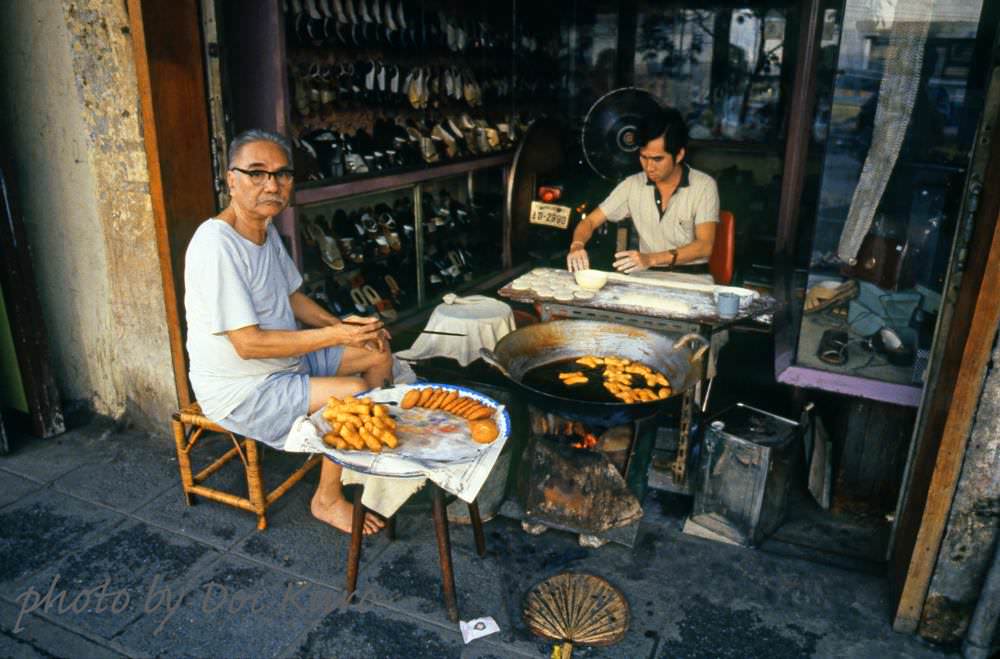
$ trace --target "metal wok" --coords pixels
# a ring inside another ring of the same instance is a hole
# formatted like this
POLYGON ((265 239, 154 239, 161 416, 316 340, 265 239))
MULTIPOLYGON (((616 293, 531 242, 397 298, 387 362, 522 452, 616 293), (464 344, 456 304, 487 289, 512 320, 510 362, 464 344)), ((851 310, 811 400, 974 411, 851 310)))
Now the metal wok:
POLYGON ((481 357, 507 377, 527 399, 530 404, 568 419, 580 421, 591 427, 610 427, 657 414, 665 403, 696 384, 702 375, 701 362, 708 348, 708 341, 696 334, 688 334, 674 342, 668 337, 647 329, 607 322, 575 320, 560 320, 523 327, 502 338, 493 351, 481 349, 481 357), (621 402, 596 402, 559 396, 538 390, 523 383, 525 374, 541 366, 555 362, 586 355, 622 357, 641 362, 664 374, 671 384, 672 394, 669 399, 631 404, 621 402))

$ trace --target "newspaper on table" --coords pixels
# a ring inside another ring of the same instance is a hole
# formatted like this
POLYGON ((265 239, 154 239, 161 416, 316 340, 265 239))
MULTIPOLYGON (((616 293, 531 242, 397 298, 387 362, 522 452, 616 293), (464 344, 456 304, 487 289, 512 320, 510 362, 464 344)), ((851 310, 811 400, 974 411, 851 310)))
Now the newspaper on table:
POLYGON ((304 416, 296 420, 283 447, 285 451, 325 454, 345 468, 372 476, 406 478, 425 477, 469 504, 474 500, 496 462, 510 434, 510 418, 506 408, 487 396, 461 386, 428 384, 396 385, 367 392, 364 396, 375 402, 387 405, 390 415, 396 420, 398 445, 394 450, 386 447, 379 453, 363 450, 338 450, 325 445, 321 437, 331 429, 320 410, 308 417, 304 416), (459 391, 459 395, 474 399, 494 410, 492 417, 499 431, 497 438, 489 444, 480 444, 472 440, 466 420, 446 412, 415 407, 404 410, 398 404, 410 389, 422 389, 427 387, 459 391))

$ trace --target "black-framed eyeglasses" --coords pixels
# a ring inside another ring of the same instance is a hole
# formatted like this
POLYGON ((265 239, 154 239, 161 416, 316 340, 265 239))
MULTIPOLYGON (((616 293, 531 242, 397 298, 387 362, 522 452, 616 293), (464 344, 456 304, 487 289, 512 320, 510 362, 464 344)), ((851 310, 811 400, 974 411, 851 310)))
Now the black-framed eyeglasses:
POLYGON ((294 178, 294 171, 290 169, 282 169, 274 171, 260 170, 248 170, 236 167, 231 167, 229 171, 237 171, 247 176, 254 185, 260 186, 264 185, 268 178, 273 178, 278 184, 285 185, 290 184, 294 178))

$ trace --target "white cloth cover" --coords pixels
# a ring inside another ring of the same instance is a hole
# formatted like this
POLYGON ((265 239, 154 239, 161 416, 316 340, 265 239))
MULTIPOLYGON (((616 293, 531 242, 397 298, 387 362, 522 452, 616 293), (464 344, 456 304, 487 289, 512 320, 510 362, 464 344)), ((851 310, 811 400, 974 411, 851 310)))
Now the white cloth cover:
POLYGON ((464 336, 450 336, 422 333, 409 349, 396 353, 399 358, 412 361, 437 357, 446 357, 454 359, 462 366, 466 366, 480 357, 480 348, 494 349, 500 339, 515 329, 513 312, 508 304, 485 296, 457 297, 452 304, 440 303, 429 318, 425 329, 460 334, 464 336))

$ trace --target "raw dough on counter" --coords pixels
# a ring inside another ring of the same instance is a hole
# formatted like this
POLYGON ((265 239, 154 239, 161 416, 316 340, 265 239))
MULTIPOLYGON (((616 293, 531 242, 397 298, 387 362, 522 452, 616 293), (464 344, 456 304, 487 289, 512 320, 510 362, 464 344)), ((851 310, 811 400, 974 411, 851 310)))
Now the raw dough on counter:
POLYGON ((690 305, 683 301, 661 296, 636 293, 626 293, 616 298, 618 302, 624 305, 635 306, 659 310, 667 313, 684 314, 690 312, 690 305))

